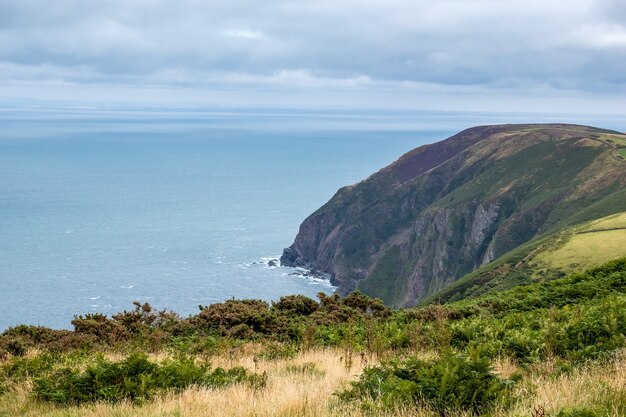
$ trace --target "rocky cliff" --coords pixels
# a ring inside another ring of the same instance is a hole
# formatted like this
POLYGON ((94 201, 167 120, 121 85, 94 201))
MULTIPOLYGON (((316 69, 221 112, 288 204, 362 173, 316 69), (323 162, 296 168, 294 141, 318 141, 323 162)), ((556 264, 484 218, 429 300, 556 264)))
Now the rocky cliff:
POLYGON ((502 125, 471 128, 443 141, 415 149, 360 183, 340 189, 333 198, 303 222, 294 243, 284 251, 281 260, 282 265, 301 266, 329 276, 342 294, 357 289, 397 306, 411 305, 453 283, 464 275, 503 255, 522 244, 570 225, 625 210, 624 203, 614 196, 626 187, 626 163, 619 151, 626 146, 626 136, 607 130, 575 125, 552 124, 548 125, 502 125))

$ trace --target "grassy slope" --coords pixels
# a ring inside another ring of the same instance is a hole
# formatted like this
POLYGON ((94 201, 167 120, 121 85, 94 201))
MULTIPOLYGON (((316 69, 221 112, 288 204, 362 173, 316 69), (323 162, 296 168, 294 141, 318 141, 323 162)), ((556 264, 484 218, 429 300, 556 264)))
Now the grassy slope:
POLYGON ((549 268, 563 271, 567 273, 577 269, 584 269, 604 263, 612 259, 626 255, 626 212, 625 212, 591 222, 573 230, 560 246, 549 248, 533 257, 538 265, 545 265, 549 268))

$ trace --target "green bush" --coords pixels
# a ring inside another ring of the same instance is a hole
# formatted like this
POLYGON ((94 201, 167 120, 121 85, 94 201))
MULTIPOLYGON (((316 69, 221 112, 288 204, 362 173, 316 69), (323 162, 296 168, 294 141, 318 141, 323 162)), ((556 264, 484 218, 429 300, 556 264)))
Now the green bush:
POLYGON ((589 409, 585 408, 580 408, 576 409, 569 409, 561 410, 555 417, 600 417, 600 415, 593 411, 589 409))
POLYGON ((131 336, 128 330, 124 327, 122 323, 116 321, 109 318, 105 315, 98 313, 90 314, 76 316, 71 322, 74 327, 74 330, 76 334, 86 335, 94 337, 99 341, 110 345, 122 342, 128 340, 131 336))
POLYGON ((0 373, 8 380, 21 380, 42 375, 52 370, 58 359, 55 355, 45 353, 30 357, 15 357, 0 367, 0 373))
POLYGON ((89 335, 65 330, 50 329, 42 326, 22 325, 9 328, 0 335, 0 352, 5 351, 15 356, 22 356, 30 349, 34 348, 39 349, 44 349, 57 352, 75 349, 85 349, 92 348, 96 339, 93 335, 89 335))
POLYGON ((447 354, 438 359, 429 361, 412 358, 402 362, 392 361, 381 366, 366 369, 358 381, 352 383, 352 389, 338 393, 343 400, 373 400, 388 407, 411 404, 428 407, 442 415, 452 411, 459 411, 477 415, 490 411, 497 404, 505 404, 509 401, 510 389, 514 382, 497 376, 492 371, 489 359, 476 354, 469 357, 459 355, 447 354))
POLYGON ((149 361, 145 354, 136 353, 119 362, 111 362, 102 358, 82 372, 72 368, 63 368, 52 373, 35 378, 33 392, 37 399, 62 404, 79 404, 99 401, 114 402, 125 400, 136 402, 152 399, 158 392, 170 390, 179 391, 192 385, 216 388, 246 381, 249 373, 243 368, 239 367, 226 370, 219 368, 211 371, 209 365, 197 365, 193 360, 184 358, 168 361, 160 365, 149 361))
POLYGON ((268 328, 272 326, 274 317, 270 312, 268 303, 261 300, 229 300, 225 302, 213 304, 203 308, 201 312, 192 319, 195 326, 202 329, 211 329, 220 331, 222 335, 227 335, 231 334, 234 338, 241 337, 247 338, 256 333, 266 333, 268 328))
POLYGON ((318 310, 319 304, 315 301, 303 295, 292 295, 290 296, 284 296, 280 298, 278 302, 273 303, 272 309, 288 314, 304 316, 308 316, 318 310))
POLYGON ((128 332, 134 335, 140 335, 155 329, 154 328, 171 330, 180 320, 180 316, 174 312, 165 310, 157 311, 148 303, 142 304, 136 300, 133 304, 135 306, 134 310, 119 313, 112 316, 113 320, 123 325, 128 332))

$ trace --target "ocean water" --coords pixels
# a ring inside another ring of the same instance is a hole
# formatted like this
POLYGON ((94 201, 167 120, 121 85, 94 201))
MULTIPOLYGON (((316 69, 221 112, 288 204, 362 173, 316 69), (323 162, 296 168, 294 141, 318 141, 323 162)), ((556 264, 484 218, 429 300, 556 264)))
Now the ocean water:
POLYGON ((359 181, 414 147, 442 139, 462 129, 476 124, 529 121, 574 121, 624 130, 621 117, 556 117, 552 115, 522 115, 426 112, 389 113, 324 111, 148 109, 34 108, 5 106, 0 111, 0 330, 21 323, 68 328, 73 315, 95 312, 110 314, 130 308, 134 299, 187 315, 197 311, 198 306, 233 298, 259 298, 273 301, 282 295, 298 293, 314 297, 317 292, 333 292, 330 283, 304 277, 291 268, 268 266, 268 260, 279 257, 283 248, 291 244, 303 219, 324 203, 342 186, 359 181))

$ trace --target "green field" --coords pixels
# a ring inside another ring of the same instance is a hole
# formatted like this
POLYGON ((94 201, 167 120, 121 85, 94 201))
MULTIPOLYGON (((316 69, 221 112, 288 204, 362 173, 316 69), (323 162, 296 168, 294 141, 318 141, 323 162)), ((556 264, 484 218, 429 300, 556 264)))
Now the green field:
POLYGON ((597 220, 576 229, 568 240, 556 248, 547 250, 536 256, 535 260, 544 265, 567 272, 582 268, 586 268, 598 265, 626 254, 626 213, 622 213, 597 220))

